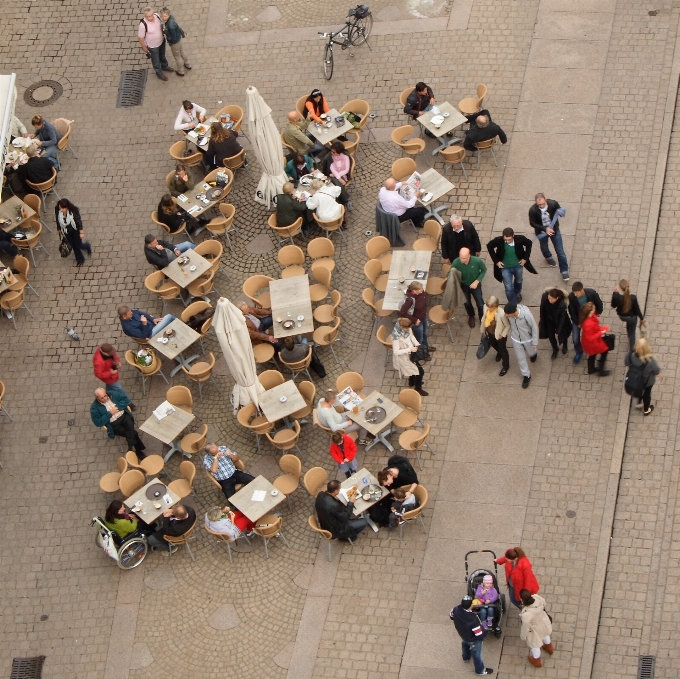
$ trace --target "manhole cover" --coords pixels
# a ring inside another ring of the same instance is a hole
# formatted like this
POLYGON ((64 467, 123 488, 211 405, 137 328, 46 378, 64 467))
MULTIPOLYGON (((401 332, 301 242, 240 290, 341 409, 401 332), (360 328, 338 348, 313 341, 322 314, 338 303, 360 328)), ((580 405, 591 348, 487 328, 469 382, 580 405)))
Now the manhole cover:
POLYGON ((566 517, 569 518, 573 518, 576 516, 576 512, 573 510, 568 510, 566 513, 566 517))
POLYGON ((24 93, 24 101, 29 105, 35 107, 40 107, 48 105, 60 98, 63 93, 62 85, 58 82, 53 80, 43 80, 28 87, 24 93))
POLYGON ((13 659, 11 674, 11 679, 42 679, 42 668, 45 660, 45 656, 36 656, 38 657, 26 658, 17 658, 13 659))
POLYGON ((147 77, 147 69, 141 70, 123 71, 120 77, 116 107, 130 107, 142 105, 144 94, 147 77))

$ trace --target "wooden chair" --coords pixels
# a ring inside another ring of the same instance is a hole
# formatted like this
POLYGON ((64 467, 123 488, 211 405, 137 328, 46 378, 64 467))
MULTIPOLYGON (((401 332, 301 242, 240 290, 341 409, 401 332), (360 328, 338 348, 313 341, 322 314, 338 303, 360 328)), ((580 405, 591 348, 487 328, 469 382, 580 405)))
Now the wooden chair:
MULTIPOLYGON (((412 125, 405 125, 394 129, 391 135, 391 140, 401 148, 402 156, 405 154, 414 157, 425 150, 426 144, 424 140, 417 137, 408 138, 415 133, 412 125)), ((426 163, 429 165, 429 160, 425 154, 426 163)))
POLYGON ((342 299, 341 293, 337 290, 333 290, 330 294, 331 299, 331 303, 318 306, 313 313, 314 320, 320 323, 334 323, 337 317, 339 317, 338 312, 339 305, 342 299))
POLYGON ((299 456, 303 458, 301 451, 298 446, 298 442, 300 434, 300 423, 296 420, 293 421, 293 429, 285 428, 281 429, 272 437, 269 432, 265 432, 265 436, 276 449, 285 452, 294 449, 298 452, 299 456))
MULTIPOLYGON (((283 133, 280 133, 280 136, 281 142, 285 149, 287 149, 290 153, 295 154, 297 153, 296 149, 285 141, 285 139, 283 133)), ((285 152, 283 156, 287 155, 285 152)))
POLYGON ((54 119, 51 124, 55 127, 56 131, 62 136, 57 145, 59 154, 59 155, 68 149, 77 160, 78 156, 70 145, 70 135, 72 131, 72 125, 75 121, 62 118, 54 119))
POLYGON ((453 145, 439 151, 439 154, 444 162, 444 170, 446 174, 448 167, 459 164, 462 170, 466 180, 468 180, 468 178, 465 167, 463 162, 466 156, 466 150, 464 147, 453 145))
POLYGON ((237 420, 239 424, 250 431, 256 438, 256 442, 258 453, 261 454, 260 443, 260 436, 265 434, 273 428, 273 424, 268 421, 264 416, 259 414, 255 405, 251 403, 241 408, 240 408, 237 414, 237 420))
POLYGON ((126 498, 132 495, 146 484, 146 478, 144 473, 138 469, 131 469, 122 474, 119 480, 119 488, 124 497, 126 498))
POLYGON ((172 242, 176 236, 181 235, 188 238, 192 243, 193 241, 191 236, 186 230, 186 221, 182 224, 178 230, 171 232, 168 226, 159 220, 157 211, 153 211, 151 214, 151 220, 164 231, 170 238, 172 242))
POLYGON ((235 206, 229 203, 219 203, 219 209, 221 216, 213 219, 206 225, 206 230, 211 234, 211 238, 219 238, 224 236, 230 249, 234 253, 229 234, 232 230, 237 237, 238 233, 236 228, 233 224, 236 209, 235 206))
POLYGON ((435 296, 443 294, 446 285, 447 279, 443 277, 432 276, 428 276, 425 288, 427 294, 431 296, 435 296))
POLYGON ((335 267, 335 259, 334 261, 335 248, 333 243, 329 238, 319 237, 310 241, 307 246, 307 254, 312 261, 312 267, 319 265, 323 265, 332 272, 335 267))
POLYGON ((193 398, 190 390, 184 386, 174 386, 166 391, 166 400, 173 406, 181 409, 190 414, 192 414, 193 398))
POLYGON ((454 342, 454 340, 450 326, 450 322, 454 315, 454 310, 450 310, 444 311, 441 305, 436 305, 429 310, 428 317, 429 321, 435 325, 445 325, 452 343, 454 342))
POLYGON ((0 412, 2 412, 12 421, 14 420, 9 413, 5 408, 3 404, 6 388, 4 383, 0 380, 0 412))
MULTIPOLYGON (((233 128, 240 136, 244 115, 244 109, 237 105, 227 105, 219 110, 215 115, 216 118, 223 114, 228 114, 231 120, 234 124, 233 128)), ((247 135, 243 135, 247 140, 247 135)))
POLYGON ((13 274, 15 281, 8 287, 12 291, 23 290, 28 287, 38 298, 40 296, 30 283, 28 277, 30 266, 29 260, 21 255, 17 255, 15 258, 12 267, 18 272, 13 274))
POLYGON ((179 464, 179 472, 182 478, 173 481, 168 484, 168 488, 175 493, 182 499, 190 495, 194 495, 196 497, 193 486, 196 473, 196 467, 191 461, 185 460, 179 464))
POLYGON ((135 451, 126 451, 125 459, 129 467, 133 469, 140 469, 145 475, 147 483, 151 477, 154 477, 162 473, 164 469, 164 460, 162 456, 158 455, 147 455, 140 461, 135 451))
POLYGON ((0 298, 0 308, 4 311, 9 313, 15 329, 17 329, 16 320, 16 311, 19 309, 24 308, 33 319, 34 317, 27 305, 24 298, 25 290, 19 290, 17 291, 7 291, 0 298))
POLYGON ((477 149, 477 166, 479 170, 480 164, 480 157, 482 152, 486 151, 490 151, 492 155, 495 165, 498 166, 497 159, 494 152, 493 147, 496 143, 497 138, 495 136, 494 138, 486 141, 476 143, 475 145, 477 149))
MULTIPOLYGON (((184 323, 188 323, 192 316, 195 316, 207 309, 212 308, 211 304, 203 300, 198 300, 188 305, 181 313, 180 318, 184 323)), ((197 332, 199 333, 202 352, 205 353, 205 349, 202 340, 208 333, 211 327, 212 319, 208 318, 204 322, 201 327, 197 332)))
POLYGON ((410 388, 405 388, 400 391, 398 399, 400 404, 404 409, 392 422, 393 426, 404 429, 414 426, 416 422, 422 423, 419 418, 422 407, 422 397, 418 392, 410 388))
POLYGON ((232 279, 222 265, 222 256, 225 248, 219 240, 209 239, 197 244, 194 251, 210 262, 210 272, 216 276, 218 272, 222 272, 230 281, 232 279))
POLYGON ((184 435, 180 442, 180 446, 183 456, 190 458, 194 455, 199 455, 202 449, 206 445, 208 430, 208 424, 203 424, 200 431, 184 435))
POLYGON ((203 154, 199 151, 185 155, 185 153, 188 149, 187 145, 185 141, 177 141, 169 148, 169 153, 171 157, 175 162, 184 164, 187 168, 191 167, 195 167, 203 164, 203 154))
POLYGON ((317 283, 309 285, 309 290, 310 298, 313 303, 317 303, 329 297, 330 292, 332 275, 328 269, 322 266, 317 267, 312 269, 313 275, 317 282, 317 283))
POLYGON ((482 105, 488 91, 487 86, 483 84, 479 84, 476 89, 476 97, 466 98, 459 101, 458 106, 459 111, 464 115, 471 115, 478 112, 482 109, 482 105))
POLYGON ((378 292, 385 293, 387 287, 388 277, 388 273, 383 273, 382 263, 377 259, 371 259, 366 262, 364 266, 364 272, 368 280, 378 292))
POLYGON ((401 113, 405 114, 410 123, 412 120, 412 115, 404 113, 404 109, 406 106, 409 95, 414 91, 415 87, 409 87, 402 91, 399 98, 401 109, 401 113))
POLYGON ((32 219, 35 220, 35 219, 39 220, 43 227, 47 229, 51 234, 52 230, 48 224, 42 220, 41 216, 42 210, 42 202, 41 197, 35 194, 29 193, 24 196, 23 201, 26 205, 32 209, 36 214, 32 219))
MULTIPOLYGON (((308 517, 308 525, 318 534, 320 539, 319 543, 319 547, 321 540, 325 540, 328 545, 328 558, 329 562, 332 561, 331 542, 335 539, 329 531, 320 528, 317 519, 313 514, 308 517)), ((347 540, 353 545, 353 541, 350 539, 347 540)))
POLYGON ((359 99, 348 101, 339 111, 340 114, 347 112, 358 114, 361 118, 358 129, 360 132, 366 129, 369 136, 373 135, 375 141, 375 136, 368 125, 370 112, 370 106, 367 101, 359 99))
POLYGON ((276 213, 270 215, 267 221, 268 225, 274 232, 278 238, 279 248, 284 240, 289 240, 294 246, 294 237, 300 233, 302 228, 303 219, 300 216, 292 225, 286 226, 278 226, 276 220, 276 213))
POLYGON ((377 330, 376 337, 381 344, 387 349, 384 365, 386 366, 389 356, 392 352, 393 346, 392 342, 391 337, 388 337, 388 331, 391 335, 391 331, 389 331, 385 325, 380 325, 377 330))
MULTIPOLYGON (((218 493, 218 501, 222 502, 223 492, 222 487, 218 481, 214 477, 204 466, 203 468, 205 473, 210 482, 215 486, 218 493)), ((241 459, 239 459, 234 461, 234 464, 237 469, 241 471, 246 471, 245 465, 241 459)), ((238 492, 243 486, 243 484, 235 484, 235 488, 238 492)), ((243 536, 250 545, 250 542, 244 534, 243 536)))
POLYGON ((254 526, 254 532, 263 539, 266 559, 269 559, 268 548, 268 543, 275 537, 280 537, 289 549, 291 547, 281 531, 283 521, 282 517, 269 514, 259 519, 254 526))
POLYGON ((317 466, 310 469, 306 472, 303 478, 303 483, 309 495, 313 497, 317 497, 318 493, 325 490, 328 482, 328 472, 322 467, 317 466))
POLYGON ((313 354, 313 348, 310 346, 306 357, 297 362, 286 362, 279 353, 279 359, 281 363, 291 371, 293 383, 294 383, 298 376, 305 373, 310 381, 312 378, 309 372, 309 366, 311 362, 313 354))
POLYGON ((248 169, 246 165, 246 151, 242 148, 240 152, 233 156, 229 157, 223 159, 223 165, 233 171, 243 168, 248 169))
MULTIPOLYGON (((197 539, 192 535, 197 522, 197 518, 191 527, 182 535, 178 537, 166 535, 163 535, 163 539, 171 545, 179 546, 184 544, 193 562, 195 558, 188 544, 191 539, 197 539)), ((171 554, 175 552, 171 552, 171 554)))
MULTIPOLYGON (((239 536, 236 538, 232 538, 228 533, 218 533, 213 531, 204 523, 204 527, 207 533, 211 535, 219 542, 226 545, 230 562, 232 564, 231 543, 243 537, 249 545, 250 541, 246 535, 239 531, 239 536)), ((221 489, 219 485, 211 475, 210 477, 217 485, 221 489)))
POLYGON ((381 262, 382 270, 384 272, 388 272, 390 268, 392 259, 391 247, 392 247, 388 239, 383 236, 379 235, 371 238, 366 242, 366 253, 369 259, 376 259, 381 262))
POLYGON ((425 445, 433 456, 435 455, 427 441, 430 430, 430 424, 425 424, 422 433, 414 429, 407 430, 401 433, 399 437, 399 445, 402 451, 415 451, 420 469, 423 470, 420 454, 420 449, 425 445))
POLYGON ((332 354, 339 366, 341 362, 338 359, 333 347, 333 344, 338 341, 343 341, 339 335, 339 328, 341 320, 339 316, 333 326, 321 326, 314 330, 313 335, 313 341, 315 345, 319 347, 328 346, 331 350, 332 354))
POLYGON ((429 497, 427 489, 420 484, 415 488, 413 493, 417 500, 418 500, 419 506, 412 510, 406 512, 401 516, 404 523, 400 524, 400 538, 403 538, 403 526, 407 523, 417 520, 419 520, 424 533, 428 533, 422 519, 422 512, 428 502, 429 497))
POLYGON ((155 271, 146 277, 144 283, 146 289, 153 294, 159 297, 162 302, 162 314, 165 314, 167 302, 172 300, 179 299, 184 303, 181 294, 181 287, 169 279, 168 280, 162 271, 155 271))
POLYGON ((290 417, 296 420, 301 420, 309 416, 314 408, 314 401, 316 393, 316 386, 310 381, 302 381, 298 387, 298 389, 306 404, 305 407, 291 414, 290 417))
POLYGON ((275 350, 272 344, 264 342, 252 346, 255 363, 258 365, 265 364, 271 362, 275 362, 275 350))
POLYGON ((198 362, 191 364, 189 371, 182 365, 182 369, 187 378, 199 385, 199 397, 202 402, 202 384, 209 381, 213 383, 218 393, 221 393, 212 375, 216 360, 213 352, 208 353, 209 362, 198 362))
POLYGON ((434 253, 439 252, 442 230, 441 225, 435 219, 430 219, 425 222, 423 230, 425 237, 416 239, 413 245, 413 249, 417 251, 428 251, 434 253))
POLYGON ((169 386, 169 381, 162 371, 162 363, 155 351, 151 351, 152 359, 152 363, 148 366, 143 366, 138 363, 136 359, 137 357, 136 352, 132 350, 127 350, 125 353, 125 361, 139 372, 142 380, 143 392, 145 396, 145 389, 146 381, 151 379, 153 375, 160 374, 169 386))
POLYGON ((268 370, 258 374, 258 379, 266 391, 282 384, 286 381, 281 372, 277 370, 268 370))
POLYGON ((38 184, 34 184, 26 179, 26 183, 29 187, 39 192, 42 200, 43 208, 46 212, 45 202, 48 195, 53 194, 56 196, 57 200, 61 200, 59 195, 54 187, 57 179, 57 172, 56 168, 52 168, 52 177, 46 181, 38 184))
MULTIPOLYGON (((290 495, 299 488, 302 468, 300 459, 294 455, 290 454, 284 454, 279 460, 279 466, 284 473, 276 478, 272 484, 281 492, 286 495, 288 501, 289 509, 292 510, 292 506, 290 500, 290 495)), ((299 428, 299 423, 296 423, 299 428)))
POLYGON ((302 249, 295 245, 285 245, 278 252, 278 263, 282 266, 281 279, 303 275, 305 274, 304 261, 305 263, 305 255, 302 249))
POLYGON ((349 387, 355 392, 361 396, 365 386, 364 380, 361 374, 351 371, 343 373, 336 378, 335 388, 338 393, 349 387))
POLYGON ((305 106, 308 96, 309 95, 303 95, 297 100, 295 108, 302 117, 305 118, 305 106))
POLYGON ((125 457, 120 456, 117 461, 118 472, 110 472, 101 477, 99 484, 101 490, 108 494, 113 494, 119 491, 119 482, 121 477, 128 469, 128 464, 125 457))
POLYGON ((218 199, 216 204, 222 204, 229 196, 232 192, 234 185, 234 173, 230 168, 223 167, 215 169, 206 175, 204 179, 204 183, 216 182, 217 177, 217 173, 226 174, 228 178, 226 185, 222 186, 223 192, 218 199))
POLYGON ((327 239, 331 240, 331 234, 335 232, 339 232, 344 243, 346 240, 341 228, 345 214, 345 206, 341 206, 341 213, 339 217, 333 220, 328 220, 326 221, 318 219, 315 211, 313 214, 314 219, 319 227, 325 232, 327 239))
POLYGON ((275 279, 266 275, 256 274, 246 279, 243 284, 242 290, 245 296, 250 299, 253 304, 259 307, 266 308, 270 308, 271 304, 269 289, 269 283, 275 279), (266 292, 258 293, 265 288, 266 292))
POLYGON ((375 300, 375 291, 371 288, 365 288, 362 292, 362 298, 365 304, 371 308, 376 318, 381 318, 390 316, 395 312, 393 311, 383 309, 383 298, 375 300))
POLYGON ((354 137, 354 139, 341 142, 347 152, 351 158, 355 158, 358 147, 361 140, 360 132, 356 129, 354 130, 350 130, 345 133, 345 137, 354 137))
POLYGON ((42 230, 42 223, 39 221, 31 223, 31 227, 34 231, 33 235, 24 239, 19 239, 11 238, 12 244, 22 251, 29 251, 34 268, 36 265, 34 254, 34 250, 42 249, 48 257, 49 253, 45 247, 40 241, 42 230))
POLYGON ((404 158, 400 158, 394 161, 391 168, 391 176, 397 181, 405 181, 417 170, 417 166, 414 160, 409 157, 404 158))

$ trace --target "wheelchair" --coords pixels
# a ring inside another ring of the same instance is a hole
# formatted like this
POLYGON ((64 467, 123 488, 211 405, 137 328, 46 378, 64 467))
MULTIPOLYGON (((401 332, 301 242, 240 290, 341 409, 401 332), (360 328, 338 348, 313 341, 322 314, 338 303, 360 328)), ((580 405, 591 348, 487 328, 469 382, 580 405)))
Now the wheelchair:
POLYGON ((96 516, 90 521, 90 526, 97 525, 98 531, 95 542, 109 557, 115 559, 120 569, 127 570, 137 567, 144 559, 148 551, 148 544, 145 535, 138 531, 132 533, 122 539, 113 531, 107 527, 101 517, 96 516))

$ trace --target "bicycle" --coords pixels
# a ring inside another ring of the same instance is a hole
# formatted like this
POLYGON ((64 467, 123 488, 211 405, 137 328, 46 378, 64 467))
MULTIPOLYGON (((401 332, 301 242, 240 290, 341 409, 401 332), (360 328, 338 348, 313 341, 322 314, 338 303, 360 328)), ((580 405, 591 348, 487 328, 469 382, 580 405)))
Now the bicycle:
MULTIPOLYGON (((332 77, 334 64, 333 46, 338 45, 344 50, 352 46, 359 46, 365 43, 371 50, 367 41, 371 31, 373 23, 372 15, 367 5, 359 5, 355 8, 349 10, 345 24, 338 32, 319 32, 320 37, 329 38, 324 51, 323 71, 325 79, 329 81, 332 77), (346 29, 347 33, 343 34, 346 29)), ((350 52, 350 57, 354 57, 354 53, 350 52)))

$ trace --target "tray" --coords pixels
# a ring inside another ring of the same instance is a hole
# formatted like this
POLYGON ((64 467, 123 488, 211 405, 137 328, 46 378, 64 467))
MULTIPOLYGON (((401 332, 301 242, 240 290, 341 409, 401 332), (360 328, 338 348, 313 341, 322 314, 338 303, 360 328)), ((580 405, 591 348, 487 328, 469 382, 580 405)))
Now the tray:
POLYGON ((147 498, 153 501, 156 500, 160 500, 167 491, 167 489, 165 485, 159 482, 152 485, 146 490, 146 494, 147 498), (157 491, 159 494, 157 497, 155 494, 157 491))
POLYGON ((215 187, 205 192, 207 199, 212 201, 216 199, 223 194, 224 190, 220 187, 215 187))
POLYGON ((386 411, 383 407, 375 406, 366 410, 365 415, 365 420, 368 422, 377 423, 381 423, 386 417, 386 411))

